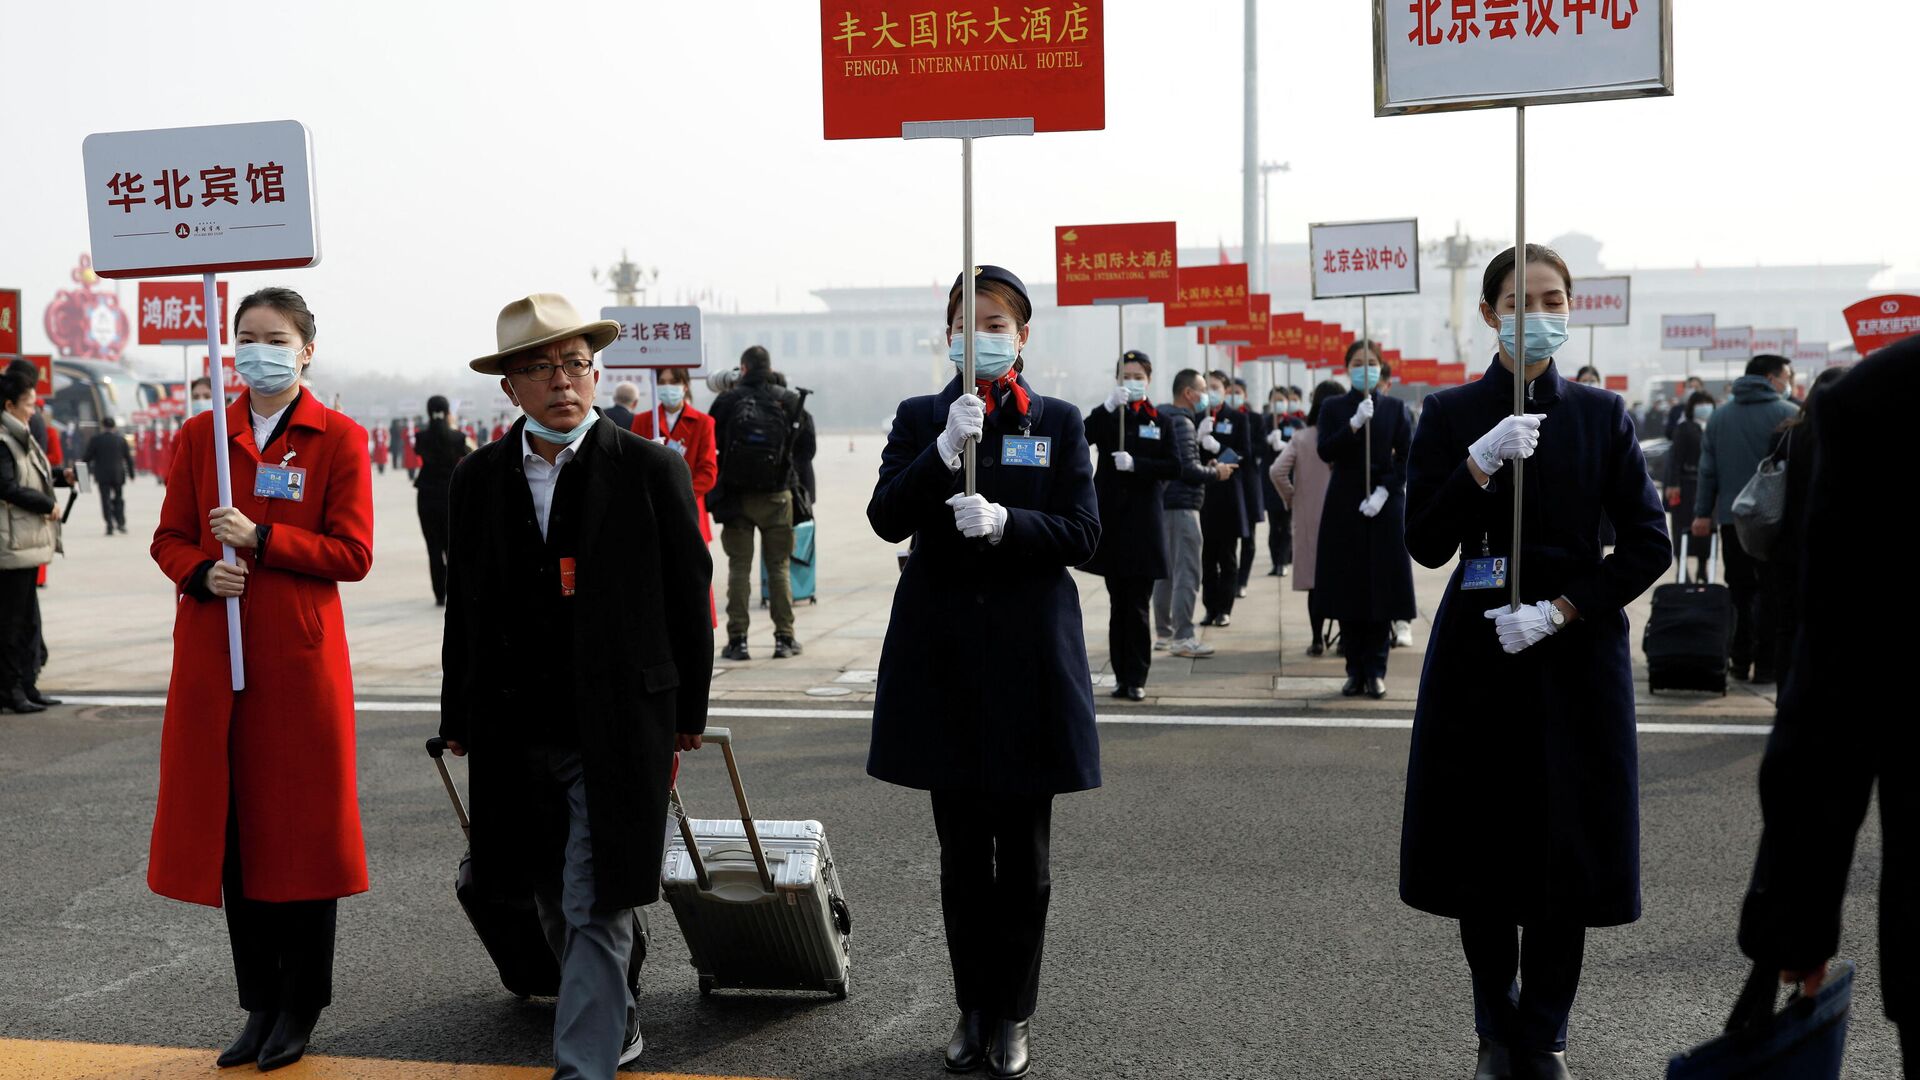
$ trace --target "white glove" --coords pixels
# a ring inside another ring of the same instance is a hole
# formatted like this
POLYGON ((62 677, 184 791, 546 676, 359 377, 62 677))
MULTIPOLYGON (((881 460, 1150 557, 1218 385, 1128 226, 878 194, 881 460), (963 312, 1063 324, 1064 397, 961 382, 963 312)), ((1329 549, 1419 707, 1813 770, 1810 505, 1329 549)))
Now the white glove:
POLYGON ((989 502, 984 496, 959 494, 949 499, 946 504, 953 508, 957 530, 964 536, 970 538, 987 537, 996 544, 1003 535, 1008 512, 1003 506, 989 502))
POLYGON ((1209 453, 1215 454, 1219 453, 1221 449, 1221 445, 1217 439, 1210 434, 1202 433, 1199 439, 1199 444, 1202 449, 1209 453))
POLYGON ((1554 606, 1552 601, 1540 601, 1529 605, 1522 605, 1516 612, 1504 606, 1484 611, 1485 618, 1493 619, 1502 648, 1507 654, 1516 654, 1557 632, 1551 618, 1554 606))
POLYGON ((1374 399, 1370 394, 1364 398, 1349 422, 1352 430, 1359 431, 1371 420, 1375 412, 1375 404, 1374 399))
POLYGON ((1197 434, 1203 437, 1208 436, 1214 430, 1215 422, 1215 418, 1210 415, 1203 418, 1197 426, 1197 434))
POLYGON ((1361 513, 1368 518, 1373 518, 1379 514, 1388 500, 1389 494, 1386 486, 1378 486, 1362 503, 1359 508, 1361 513))
POLYGON ((1115 386, 1108 394, 1104 403, 1107 410, 1111 412, 1119 412, 1128 403, 1128 392, 1124 386, 1115 386))
POLYGON ((1267 435, 1267 443, 1271 449, 1277 452, 1283 449, 1286 441, 1286 432, 1280 428, 1276 428, 1267 435))
POLYGON ((985 409, 983 400, 973 393, 962 393, 950 406, 946 428, 936 440, 936 451, 950 469, 958 469, 961 449, 968 438, 979 439, 983 432, 985 409))
POLYGON ((1123 451, 1113 453, 1114 466, 1117 471, 1124 472, 1134 472, 1135 465, 1133 455, 1123 451))
POLYGON ((1545 414, 1508 415, 1485 435, 1471 445, 1469 452, 1474 463, 1489 476, 1499 471, 1507 461, 1532 457, 1539 442, 1539 428, 1545 414))

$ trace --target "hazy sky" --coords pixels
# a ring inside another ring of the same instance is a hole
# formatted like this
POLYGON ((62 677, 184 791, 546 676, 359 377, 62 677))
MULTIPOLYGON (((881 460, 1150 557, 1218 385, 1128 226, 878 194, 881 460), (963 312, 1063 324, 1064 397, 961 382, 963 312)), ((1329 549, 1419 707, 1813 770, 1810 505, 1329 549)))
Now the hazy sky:
MULTIPOLYGON (((322 356, 355 368, 454 374, 466 358, 491 350, 497 308, 527 291, 562 290, 585 310, 610 301, 588 275, 627 248, 642 265, 659 267, 662 295, 710 288, 747 311, 809 307, 813 287, 944 283, 959 262, 958 145, 948 142, 826 142, 821 138, 818 6, 806 0, 627 0, 617 3, 106 2, 10 4, 0 76, 0 285, 24 288, 30 346, 45 348, 39 314, 87 244, 79 145, 88 132, 289 118, 314 130, 324 258, 320 268, 236 279, 235 296, 270 279, 301 289, 318 314, 322 356)), ((1900 2, 1812 5, 1794 0, 1681 0, 1675 13, 1676 97, 1534 109, 1529 114, 1530 236, 1582 230, 1602 238, 1609 266, 1885 261, 1888 284, 1920 285, 1919 152, 1912 141, 1912 44, 1920 38, 1920 5, 1900 2)), ((1183 246, 1240 237, 1242 5, 1236 0, 1110 0, 1107 9, 1107 130, 980 142, 976 156, 977 256, 1048 281, 1054 224, 1177 219, 1183 246)), ((1307 221, 1418 215, 1425 236, 1449 232, 1457 219, 1474 235, 1512 236, 1512 112, 1373 119, 1369 3, 1262 3, 1260 101, 1261 154, 1294 169, 1273 179, 1273 240, 1304 240, 1307 221)))

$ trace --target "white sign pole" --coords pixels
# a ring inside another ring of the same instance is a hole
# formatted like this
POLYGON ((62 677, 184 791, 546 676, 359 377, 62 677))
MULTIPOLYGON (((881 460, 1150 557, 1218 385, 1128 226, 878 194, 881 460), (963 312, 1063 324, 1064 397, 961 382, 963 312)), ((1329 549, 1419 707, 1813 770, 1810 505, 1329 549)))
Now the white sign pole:
MULTIPOLYGON (((1124 402, 1117 418, 1117 431, 1116 442, 1117 452, 1125 452, 1125 422, 1129 404, 1124 402)), ((1125 355, 1124 334, 1124 304, 1115 305, 1117 316, 1117 342, 1119 350, 1118 355, 1123 363, 1125 355)))
MULTIPOLYGON (((663 444, 667 441, 667 433, 665 427, 666 412, 660 399, 658 387, 658 369, 648 368, 645 372, 645 380, 648 388, 650 405, 653 412, 653 425, 656 442, 663 444)), ((683 392, 687 389, 683 385, 683 392)))
MULTIPOLYGON (((1364 427, 1364 449, 1363 498, 1370 498, 1373 489, 1372 472, 1372 421, 1370 416, 1364 427)), ((1372 347, 1369 328, 1368 299, 1367 295, 1362 295, 1361 300, 1362 313, 1361 358, 1375 355, 1372 347)), ((1374 399, 1375 384, 1370 382, 1367 391, 1368 400, 1374 399)))
MULTIPOLYGON (((963 137, 961 141, 963 178, 962 189, 963 246, 962 297, 964 346, 961 394, 976 393, 976 289, 972 280, 972 269, 975 264, 973 248, 973 178, 972 137, 963 137)), ((968 497, 976 494, 976 465, 978 437, 969 437, 964 444, 963 461, 965 475, 964 490, 968 497)))
MULTIPOLYGON (((231 489, 227 411, 224 401, 218 401, 212 410, 214 433, 213 455, 216 469, 218 507, 227 508, 234 506, 231 489)), ((240 602, 238 597, 228 597, 226 605, 231 687, 236 693, 246 688, 241 628, 240 602)), ((207 318, 209 370, 224 374, 224 365, 220 350, 220 331, 224 316, 223 312, 220 318, 207 318)), ((206 309, 209 313, 218 311, 216 279, 212 271, 203 275, 206 309)), ((231 566, 237 563, 235 549, 229 544, 222 543, 222 562, 231 566)))
MULTIPOLYGON (((1526 277, 1527 255, 1525 239, 1525 104, 1515 107, 1516 121, 1516 223, 1514 285, 1515 309, 1513 403, 1513 415, 1520 416, 1525 412, 1526 356, 1525 311, 1527 306, 1526 277)), ((1508 563, 1511 609, 1517 612, 1521 603, 1521 561, 1524 458, 1517 457, 1512 460, 1513 504, 1510 553, 1508 563)))

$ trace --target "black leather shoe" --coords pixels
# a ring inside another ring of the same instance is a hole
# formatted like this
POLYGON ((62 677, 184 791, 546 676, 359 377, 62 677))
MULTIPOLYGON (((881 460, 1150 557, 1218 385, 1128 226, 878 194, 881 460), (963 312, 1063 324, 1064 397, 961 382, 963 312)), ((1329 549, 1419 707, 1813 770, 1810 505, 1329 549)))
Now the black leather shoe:
POLYGON ((1231 618, 1229 614, 1221 614, 1216 616, 1212 625, 1223 628, 1227 627, 1231 625, 1231 618))
POLYGON ((1387 690, 1384 680, 1377 678, 1369 678, 1366 683, 1365 692, 1368 697, 1377 700, 1382 699, 1386 696, 1387 690))
POLYGON ((1144 701, 1146 695, 1143 687, 1125 687, 1125 695, 1126 699, 1136 702, 1144 701))
POLYGON ((224 1069, 255 1063, 259 1057, 261 1048, 278 1018, 275 1010, 257 1010, 249 1012, 247 1021, 238 1037, 217 1059, 217 1066, 224 1069))
POLYGON ((737 661, 747 661, 751 659, 747 646, 747 641, 745 637, 731 638, 721 654, 721 659, 737 661))
POLYGON ((0 712, 9 711, 16 714, 29 714, 45 711, 45 707, 31 701, 19 687, 15 687, 10 694, 0 697, 0 712))
POLYGON ((1512 1074, 1513 1080, 1573 1080, 1573 1075, 1567 1068, 1565 1052, 1556 1052, 1516 1049, 1511 1052, 1512 1074))
POLYGON ((777 659, 782 659, 800 655, 803 650, 797 639, 790 635, 776 635, 773 657, 777 659))
POLYGON ((1364 692, 1362 680, 1357 677, 1349 677, 1344 684, 1341 692, 1343 697, 1356 697, 1364 692))
POLYGON ((45 707, 57 706, 62 704, 62 700, 52 698, 43 694, 34 686, 28 685, 24 691, 24 696, 32 703, 45 707))
POLYGON ((949 1072, 962 1073, 971 1072, 979 1068, 987 1057, 987 1021, 984 1012, 970 1011, 963 1013, 956 1025, 953 1035, 945 1051, 945 1067, 949 1072))
POLYGON ((993 1080, 1016 1080, 1027 1075, 1030 1069, 1029 1039, 1030 1021, 1000 1021, 996 1022, 994 1035, 987 1051, 988 1076, 993 1080))
POLYGON ((1511 1080, 1512 1072, 1509 1051, 1505 1045, 1482 1038, 1480 1042, 1475 1076, 1474 1080, 1511 1080))
POLYGON ((1308 657, 1317 657, 1324 656, 1326 650, 1324 641, 1319 638, 1315 638, 1311 643, 1307 651, 1308 657))
POLYGON ((311 1035, 319 1016, 319 1010, 288 1010, 281 1013, 260 1052, 257 1063, 260 1072, 271 1071, 291 1064, 299 1060, 306 1052, 311 1035))

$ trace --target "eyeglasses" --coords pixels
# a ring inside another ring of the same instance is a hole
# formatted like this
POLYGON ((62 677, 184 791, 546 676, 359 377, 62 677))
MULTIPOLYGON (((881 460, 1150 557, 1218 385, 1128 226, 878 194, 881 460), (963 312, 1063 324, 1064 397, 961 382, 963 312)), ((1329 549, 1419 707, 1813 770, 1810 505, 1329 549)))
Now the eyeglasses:
POLYGON ((508 372, 509 376, 523 376, 532 381, 539 382, 546 382, 551 380, 556 369, 563 369, 570 379, 585 378, 593 369, 593 360, 586 358, 568 358, 559 365, 548 362, 541 362, 518 368, 508 372))

